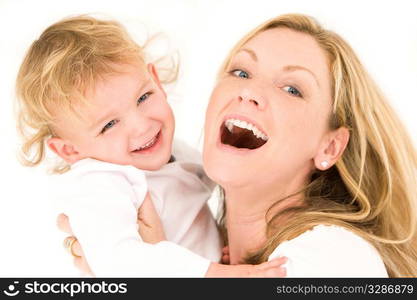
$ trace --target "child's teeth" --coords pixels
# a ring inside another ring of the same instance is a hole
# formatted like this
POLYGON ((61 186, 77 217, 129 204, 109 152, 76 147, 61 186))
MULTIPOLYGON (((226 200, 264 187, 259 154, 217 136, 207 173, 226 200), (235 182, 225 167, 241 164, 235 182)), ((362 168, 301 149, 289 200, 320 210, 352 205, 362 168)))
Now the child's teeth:
POLYGON ((137 149, 140 150, 141 150, 149 147, 153 145, 156 140, 156 137, 153 138, 153 139, 144 145, 137 149))

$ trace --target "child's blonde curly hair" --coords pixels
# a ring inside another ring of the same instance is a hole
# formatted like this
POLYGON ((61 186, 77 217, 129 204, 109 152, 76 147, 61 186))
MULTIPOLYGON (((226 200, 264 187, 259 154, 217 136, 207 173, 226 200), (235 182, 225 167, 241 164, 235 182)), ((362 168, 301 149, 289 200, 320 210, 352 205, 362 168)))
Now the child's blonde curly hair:
MULTIPOLYGON (((33 42, 26 55, 19 70, 16 82, 16 92, 18 100, 18 129, 23 139, 20 156, 21 162, 27 166, 35 166, 42 162, 45 156, 45 141, 54 134, 52 129, 54 122, 53 109, 64 110, 69 116, 76 113, 73 108, 74 101, 85 101, 84 96, 86 90, 94 86, 95 82, 104 75, 117 72, 116 64, 145 63, 144 47, 139 46, 120 23, 110 20, 100 20, 87 15, 82 15, 64 19, 52 25, 45 30, 38 39, 33 42)), ((165 72, 166 78, 160 79, 164 83, 171 82, 176 78, 178 67, 174 59, 169 72, 165 72)), ((68 169, 68 165, 61 165, 55 167, 54 172, 63 172, 68 169)))

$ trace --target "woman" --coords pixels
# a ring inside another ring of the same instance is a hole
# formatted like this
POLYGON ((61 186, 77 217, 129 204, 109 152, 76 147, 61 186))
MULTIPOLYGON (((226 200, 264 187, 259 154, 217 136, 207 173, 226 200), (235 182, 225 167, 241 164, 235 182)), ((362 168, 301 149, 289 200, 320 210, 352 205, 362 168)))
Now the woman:
MULTIPOLYGON (((366 277, 396 277, 417 275, 416 202, 417 154, 404 128, 347 43, 336 34, 324 29, 310 17, 292 14, 278 17, 263 24, 244 37, 233 49, 221 69, 207 109, 203 158, 207 174, 222 187, 225 202, 222 223, 229 248, 230 263, 246 262, 255 263, 266 261, 277 255, 288 256, 287 275, 307 277, 366 277)), ((61 217, 61 228, 68 226, 61 217)))

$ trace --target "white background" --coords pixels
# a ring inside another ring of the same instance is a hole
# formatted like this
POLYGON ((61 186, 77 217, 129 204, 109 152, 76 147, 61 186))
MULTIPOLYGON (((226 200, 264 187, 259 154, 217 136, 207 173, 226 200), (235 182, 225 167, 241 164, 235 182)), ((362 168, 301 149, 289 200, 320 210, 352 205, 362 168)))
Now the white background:
POLYGON ((326 27, 334 30, 343 36, 357 52, 363 63, 388 97, 408 128, 413 140, 417 142, 417 95, 417 12, 412 1, 281 1, 277 0, 237 1, 189 1, 136 0, 90 1, 82 0, 60 1, 55 0, 19 1, 0 0, 0 127, 1 131, 0 164, 1 168, 0 183, 0 277, 49 276, 78 276, 78 272, 71 266, 71 259, 61 246, 64 235, 55 228, 56 213, 48 196, 48 178, 43 167, 32 169, 21 167, 16 159, 19 140, 16 133, 13 109, 14 95, 14 82, 19 65, 26 50, 45 28, 65 16, 84 13, 97 13, 119 20, 135 35, 142 31, 145 23, 148 33, 165 32, 171 41, 171 48, 179 51, 181 58, 181 72, 179 80, 171 94, 170 101, 175 111, 177 127, 176 136, 201 149, 201 138, 204 112, 217 69, 233 44, 248 31, 262 22, 277 15, 290 12, 304 13, 314 16, 326 27))

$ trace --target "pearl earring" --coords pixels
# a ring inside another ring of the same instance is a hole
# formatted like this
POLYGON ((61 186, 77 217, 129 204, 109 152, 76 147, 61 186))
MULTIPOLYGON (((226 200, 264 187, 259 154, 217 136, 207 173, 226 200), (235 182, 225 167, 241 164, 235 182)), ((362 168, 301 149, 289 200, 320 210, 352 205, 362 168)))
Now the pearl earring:
POLYGON ((321 164, 321 165, 323 168, 327 168, 329 165, 330 164, 326 161, 322 161, 321 164))

